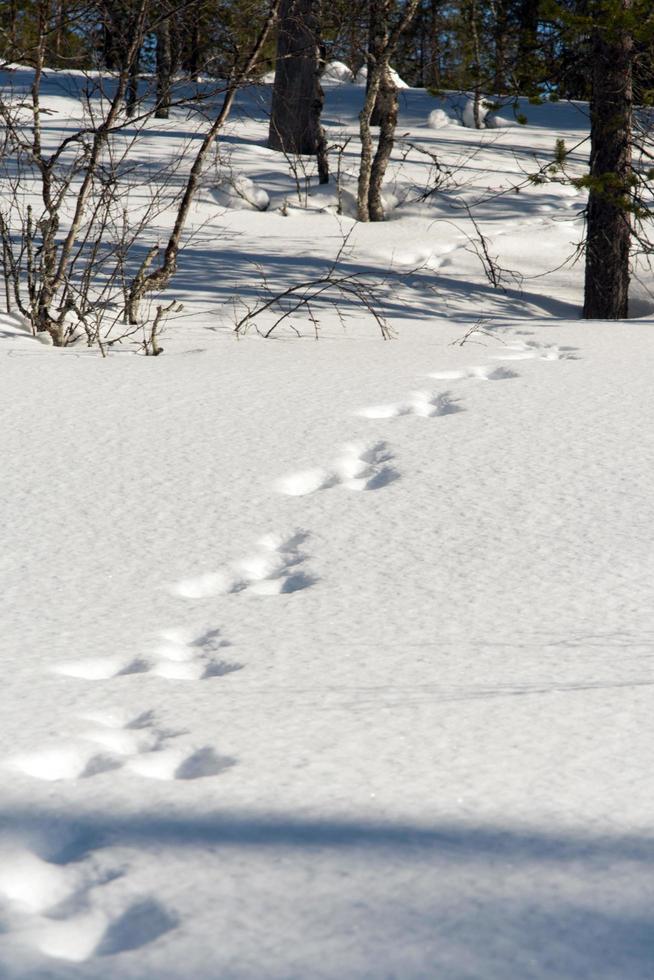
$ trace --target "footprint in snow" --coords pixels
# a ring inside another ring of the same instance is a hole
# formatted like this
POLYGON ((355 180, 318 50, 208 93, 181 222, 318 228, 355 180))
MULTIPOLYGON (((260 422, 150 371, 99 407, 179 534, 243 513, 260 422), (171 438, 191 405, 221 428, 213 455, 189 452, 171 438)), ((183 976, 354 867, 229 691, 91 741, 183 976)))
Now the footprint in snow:
POLYGON ((493 381, 513 379, 519 376, 517 373, 509 369, 501 367, 494 368, 486 366, 476 366, 457 370, 447 370, 432 372, 427 377, 440 380, 458 380, 475 379, 489 381, 493 381))
POLYGON ((203 747, 190 754, 176 749, 150 752, 133 758, 127 763, 128 768, 135 773, 148 778, 163 780, 190 780, 218 775, 237 764, 233 757, 219 755, 210 747, 203 747))
POLYGON ((186 631, 173 629, 160 632, 161 640, 155 648, 154 653, 157 659, 151 670, 154 675, 174 680, 198 680, 222 676, 242 669, 243 665, 239 663, 226 661, 216 656, 222 649, 230 646, 229 642, 223 638, 219 629, 211 629, 196 637, 186 631))
POLYGON ((456 400, 452 398, 448 392, 443 393, 413 392, 406 401, 369 407, 361 410, 356 414, 371 419, 387 419, 410 415, 426 418, 438 417, 459 412, 463 410, 456 400))
POLYGON ((150 666, 145 659, 129 657, 92 657, 60 663, 51 668, 54 673, 90 680, 103 680, 119 676, 147 672, 150 666))
POLYGON ((146 946, 178 925, 178 919, 154 899, 148 898, 132 903, 119 915, 113 918, 100 909, 94 909, 69 917, 42 917, 33 923, 27 922, 20 931, 22 942, 28 941, 40 952, 47 956, 72 963, 82 963, 94 956, 109 956, 146 946))
POLYGON ((138 949, 156 940, 177 926, 179 920, 154 899, 146 898, 129 904, 120 915, 112 918, 100 909, 93 909, 68 918, 46 918, 21 930, 21 939, 30 941, 34 947, 44 954, 55 959, 81 963, 93 956, 109 956, 130 950, 138 949))
POLYGON ((108 924, 94 955, 105 956, 142 948, 178 926, 178 920, 157 901, 150 897, 133 903, 116 919, 108 924))
POLYGON ((0 840, 0 897, 11 907, 14 914, 35 915, 55 914, 59 917, 73 914, 83 908, 92 889, 122 876, 122 870, 102 868, 99 862, 87 859, 63 859, 52 854, 48 847, 45 854, 38 853, 38 849, 8 836, 0 840))
POLYGON ((534 341, 525 341, 506 345, 504 352, 491 355, 492 359, 513 361, 530 360, 557 361, 567 359, 577 359, 577 348, 568 346, 550 345, 542 345, 534 341))
POLYGON ((367 445, 351 443, 345 445, 340 456, 325 468, 317 468, 291 474, 277 481, 274 486, 277 491, 292 496, 300 496, 337 486, 341 486, 354 491, 379 489, 397 480, 400 475, 389 463, 394 458, 386 442, 381 441, 367 445))
POLYGON ((216 775, 235 764, 234 758, 218 756, 211 747, 201 747, 191 751, 169 747, 170 741, 182 733, 163 730, 155 726, 153 714, 148 711, 127 722, 118 712, 93 712, 82 716, 82 720, 93 723, 93 727, 83 732, 77 740, 56 743, 35 751, 17 755, 8 760, 7 765, 14 770, 45 781, 74 780, 88 778, 111 770, 124 769, 155 779, 187 779, 216 775))
POLYGON ((247 593, 259 595, 272 595, 287 594, 302 590, 314 584, 316 578, 307 573, 304 566, 307 558, 301 547, 308 538, 307 532, 297 531, 288 537, 271 534, 260 539, 258 549, 249 556, 218 571, 181 581, 172 589, 176 594, 185 598, 196 599, 238 593, 247 593))
POLYGON ((242 665, 217 659, 215 655, 221 649, 230 645, 228 641, 222 638, 219 629, 211 629, 198 636, 177 630, 167 630, 160 632, 161 640, 149 658, 86 658, 57 664, 51 669, 55 673, 87 680, 102 680, 139 673, 147 673, 173 680, 197 680, 220 676, 241 669, 242 665))
POLYGON ((0 896, 7 910, 4 930, 9 933, 15 932, 20 940, 47 956, 72 962, 82 962, 93 956, 107 956, 141 947, 155 940, 177 926, 178 920, 159 902, 149 897, 133 900, 116 915, 109 915, 95 905, 96 890, 124 876, 124 871, 103 866, 102 854, 88 856, 86 842, 66 848, 67 854, 53 854, 51 848, 38 847, 8 835, 0 838, 0 896))

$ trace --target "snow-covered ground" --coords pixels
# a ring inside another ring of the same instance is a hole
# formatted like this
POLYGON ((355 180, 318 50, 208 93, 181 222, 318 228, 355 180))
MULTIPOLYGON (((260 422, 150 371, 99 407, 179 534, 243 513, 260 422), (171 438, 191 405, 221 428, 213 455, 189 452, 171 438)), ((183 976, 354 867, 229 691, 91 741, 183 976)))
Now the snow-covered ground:
MULTIPOLYGON (((285 159, 264 148, 268 86, 244 94, 222 142, 239 187, 269 196, 265 212, 206 183, 172 294, 184 303, 183 314, 168 324, 160 358, 42 346, 10 316, 0 316, 3 598, 0 847, 0 976, 5 980, 374 980, 378 978, 458 980, 633 980, 654 975, 651 765, 654 626, 654 417, 649 364, 654 358, 654 324, 645 284, 636 286, 640 317, 621 324, 579 321, 582 265, 563 264, 583 235, 583 196, 552 183, 500 193, 547 160, 559 135, 572 147, 584 134, 584 106, 529 108, 530 124, 476 132, 448 122, 430 129, 430 111, 461 112, 414 89, 401 91, 400 133, 458 171, 449 188, 420 201, 432 160, 399 146, 388 190, 400 204, 383 224, 357 225, 348 213, 336 214, 334 190, 297 190, 285 159), (263 279, 280 290, 324 271, 350 233, 341 265, 377 287, 396 339, 384 342, 366 311, 349 306, 345 327, 329 309, 321 314, 320 341, 306 317, 265 342, 254 329, 237 341, 232 333, 233 295, 254 304, 263 279), (463 201, 470 205, 499 265, 522 275, 495 290, 485 277, 463 201)), ((333 143, 355 132, 360 86, 327 86, 326 123, 333 143)), ((168 123, 154 120, 142 154, 149 167, 192 134, 182 112, 168 123)), ((53 128, 74 121, 76 105, 58 79, 52 94, 53 128)), ((353 139, 343 161, 351 189, 357 159, 353 139)))

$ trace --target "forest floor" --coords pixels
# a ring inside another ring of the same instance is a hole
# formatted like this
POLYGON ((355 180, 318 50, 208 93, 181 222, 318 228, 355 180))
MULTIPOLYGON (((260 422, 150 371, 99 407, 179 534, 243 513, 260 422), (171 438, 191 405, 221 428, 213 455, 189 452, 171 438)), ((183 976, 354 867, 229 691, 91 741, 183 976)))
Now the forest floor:
MULTIPOLYGON (((195 230, 170 293, 185 309, 167 325, 158 359, 124 346, 104 357, 82 345, 58 350, 32 339, 15 317, 0 315, 2 548, 0 887, 0 975, 7 980, 436 980, 645 980, 654 974, 652 789, 654 605, 654 413, 650 365, 654 360, 654 308, 645 271, 634 285, 634 319, 619 324, 580 321, 583 263, 569 261, 583 236, 584 195, 561 183, 532 184, 525 178, 551 159, 556 137, 573 147, 588 131, 584 105, 528 107, 529 122, 476 132, 451 122, 430 130, 428 113, 443 105, 421 90, 402 90, 398 146, 388 184, 397 205, 383 224, 358 225, 351 216, 360 87, 329 86, 325 119, 331 143, 352 136, 344 157, 343 214, 337 214, 335 188, 297 187, 284 157, 265 149, 268 85, 244 92, 221 143, 223 159, 208 177, 194 216, 195 230), (255 328, 237 340, 233 319, 268 286, 278 291, 324 273, 341 249, 338 268, 370 285, 395 337, 386 342, 365 307, 321 308, 319 329, 300 312, 265 341, 255 328), (225 192, 225 171, 250 178, 271 200, 260 212, 225 192), (478 256, 480 241, 464 205, 470 207, 504 278, 494 289, 478 256), (431 159, 406 144, 428 148, 453 175, 429 196, 431 159)), ((159 161, 192 136, 186 114, 149 124, 140 162, 155 181, 159 161)), ((49 128, 73 126, 78 110, 74 78, 51 77, 49 128)), ((582 171, 587 145, 571 154, 571 171, 582 171)))

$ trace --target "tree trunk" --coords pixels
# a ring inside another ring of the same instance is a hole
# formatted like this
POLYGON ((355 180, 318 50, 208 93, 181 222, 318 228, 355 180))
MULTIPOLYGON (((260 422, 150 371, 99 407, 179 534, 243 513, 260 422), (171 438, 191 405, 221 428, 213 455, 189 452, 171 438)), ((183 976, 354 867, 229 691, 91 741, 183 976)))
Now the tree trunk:
POLYGON ((320 123, 320 118, 324 97, 319 80, 319 58, 317 0, 282 0, 279 27, 268 146, 272 149, 291 154, 318 154, 324 143, 320 123))
POLYGON ((370 221, 382 221, 384 217, 382 197, 382 187, 385 174, 392 152, 398 113, 397 89, 386 66, 381 79, 375 107, 379 121, 380 129, 377 148, 372 164, 368 200, 369 217, 370 221))
POLYGON ((532 86, 535 73, 534 68, 534 58, 536 53, 538 41, 538 26, 540 10, 540 0, 521 0, 519 11, 517 64, 516 69, 516 78, 520 94, 527 93, 532 86))
POLYGON ((126 94, 125 103, 126 114, 128 118, 132 118, 136 112, 138 97, 139 58, 139 57, 138 51, 129 65, 129 76, 126 94))
POLYGON ((433 87, 438 89, 441 85, 441 23, 440 12, 441 0, 430 0, 429 13, 429 71, 427 83, 433 87))
MULTIPOLYGON (((634 48, 633 39, 626 26, 608 13, 603 23, 596 23, 592 38, 593 60, 593 88, 591 104, 591 139, 589 193, 587 212, 585 286, 583 316, 587 319, 625 319, 628 311, 629 265, 631 236, 632 126, 633 93, 632 82, 634 48)), ((622 14, 631 8, 631 0, 619 0, 622 14)))
POLYGON ((507 53, 509 41, 509 17, 508 0, 497 0, 494 4, 494 23, 493 27, 494 45, 494 74, 493 85, 495 95, 500 95, 505 91, 507 83, 507 53))
POLYGON ((157 101, 157 106, 155 112, 155 118, 168 119, 171 100, 171 83, 172 63, 170 18, 166 17, 161 22, 157 30, 156 39, 157 101))
POLYGON ((479 32, 479 11, 476 0, 470 0, 468 12, 469 20, 468 26, 470 31, 472 50, 472 63, 471 68, 473 87, 473 116, 475 128, 479 129, 483 128, 481 112, 482 90, 481 56, 479 32))
POLYGON ((199 22, 198 17, 195 17, 191 26, 187 68, 190 77, 193 82, 197 82, 200 76, 201 58, 201 44, 199 22))
POLYGON ((400 17, 391 26, 391 15, 397 9, 396 0, 371 0, 371 24, 375 21, 377 26, 376 39, 370 34, 371 43, 377 44, 377 38, 383 38, 383 43, 368 57, 368 76, 364 105, 359 116, 359 128, 361 148, 357 195, 357 217, 359 221, 383 220, 384 215, 381 200, 381 188, 384 175, 392 152, 397 116, 397 91, 390 74, 390 61, 396 50, 400 37, 408 27, 416 12, 419 0, 409 0, 405 3, 400 17), (374 110, 379 103, 380 132, 377 149, 373 158, 373 143, 371 131, 371 123, 374 110))
MULTIPOLYGON (((375 65, 379 65, 388 44, 389 23, 390 15, 393 6, 394 0, 370 0, 369 13, 369 31, 367 55, 367 71, 366 90, 369 90, 375 65)), ((381 126, 381 110, 378 93, 377 100, 374 107, 370 121, 370 126, 381 126)))

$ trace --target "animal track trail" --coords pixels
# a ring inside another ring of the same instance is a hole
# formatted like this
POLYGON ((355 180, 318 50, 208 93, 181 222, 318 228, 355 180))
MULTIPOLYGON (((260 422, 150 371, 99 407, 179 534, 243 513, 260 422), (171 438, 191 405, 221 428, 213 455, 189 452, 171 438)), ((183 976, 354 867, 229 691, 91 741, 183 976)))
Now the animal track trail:
POLYGON ((338 486, 355 491, 375 490, 380 489, 399 479, 400 474, 390 463, 394 457, 387 443, 383 441, 367 444, 349 443, 344 445, 340 456, 325 468, 316 468, 291 474, 275 482, 274 487, 277 492, 292 496, 301 496, 338 486))
POLYGON ((51 668, 54 673, 86 680, 105 680, 133 674, 149 674, 173 680, 200 680, 221 676, 240 669, 243 665, 216 658, 216 654, 223 648, 230 646, 229 642, 223 638, 219 629, 210 629, 196 637, 187 631, 165 630, 160 633, 161 640, 148 658, 111 657, 87 658, 61 663, 51 668))
POLYGON ((542 345, 535 341, 520 341, 506 345, 505 351, 491 355, 492 360, 506 360, 510 361, 531 360, 556 361, 562 360, 577 359, 578 348, 569 346, 551 345, 542 345))
POLYGON ((82 721, 93 723, 93 727, 81 733, 78 739, 55 743, 38 750, 14 756, 8 762, 9 768, 34 778, 46 781, 75 780, 87 778, 112 770, 124 769, 147 777, 159 779, 192 779, 216 775, 237 763, 232 757, 218 755, 212 747, 204 746, 189 750, 170 746, 171 741, 183 733, 164 730, 155 726, 153 712, 145 712, 130 720, 125 720, 118 712, 93 712, 80 716, 82 721))
POLYGON ((189 631, 173 629, 161 631, 160 635, 161 639, 154 652, 156 659, 151 671, 154 675, 173 680, 199 680, 223 676, 242 669, 243 665, 236 662, 230 662, 216 656, 231 644, 222 637, 220 629, 211 629, 198 636, 193 636, 189 631))
POLYGON ((299 530, 288 536, 269 534, 259 540, 258 549, 249 556, 218 571, 183 580, 173 587, 174 593, 184 598, 197 599, 240 593, 260 595, 273 595, 288 594, 303 590, 314 584, 318 580, 306 571, 305 564, 308 557, 301 548, 309 536, 307 532, 299 530))
POLYGON ((0 844, 0 897, 12 907, 16 914, 39 915, 49 913, 57 916, 71 914, 84 909, 89 892, 94 888, 114 880, 122 875, 122 870, 99 867, 98 862, 74 858, 67 860, 58 860, 51 854, 39 854, 36 849, 13 839, 1 839, 0 844))
POLYGON ((413 393, 404 401, 368 407, 360 410, 356 413, 362 417, 372 419, 387 419, 410 415, 425 418, 432 418, 439 417, 464 411, 456 399, 452 398, 449 392, 435 393, 418 391, 413 393))
POLYGON ((81 963, 95 957, 103 957, 141 948, 153 942, 179 925, 177 918, 155 899, 147 897, 130 904, 114 918, 98 908, 67 918, 41 918, 22 931, 24 939, 28 939, 41 953, 55 959, 81 963))
POLYGON ((486 381, 496 381, 514 379, 519 377, 518 373, 507 368, 499 367, 494 368, 487 366, 474 366, 458 370, 447 370, 430 372, 427 376, 433 379, 442 380, 465 380, 472 379, 486 381))
POLYGON ((102 896, 102 889, 125 876, 125 869, 107 866, 101 855, 92 854, 81 857, 73 851, 73 856, 59 856, 41 853, 21 840, 0 839, 0 897, 7 910, 4 929, 47 956, 72 962, 82 962, 93 956, 107 956, 149 944, 178 925, 178 920, 159 902, 148 896, 121 902, 122 907, 112 915, 96 905, 96 900, 102 896))

